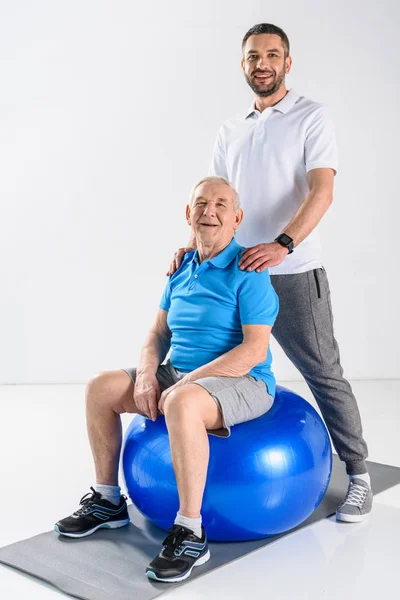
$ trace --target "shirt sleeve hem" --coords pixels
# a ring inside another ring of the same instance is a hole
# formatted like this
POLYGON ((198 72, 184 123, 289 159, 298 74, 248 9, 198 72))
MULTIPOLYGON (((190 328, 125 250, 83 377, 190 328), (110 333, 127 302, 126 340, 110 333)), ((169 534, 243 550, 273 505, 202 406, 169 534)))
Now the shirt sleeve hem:
POLYGON ((275 322, 275 318, 272 322, 271 320, 265 321, 266 320, 262 321, 258 320, 257 322, 245 320, 241 320, 241 325, 262 325, 266 325, 273 326, 275 322))
POLYGON ((334 166, 330 163, 311 162, 306 165, 306 172, 308 173, 310 170, 318 168, 329 168, 333 170, 334 170, 336 176, 337 172, 337 166, 334 166))

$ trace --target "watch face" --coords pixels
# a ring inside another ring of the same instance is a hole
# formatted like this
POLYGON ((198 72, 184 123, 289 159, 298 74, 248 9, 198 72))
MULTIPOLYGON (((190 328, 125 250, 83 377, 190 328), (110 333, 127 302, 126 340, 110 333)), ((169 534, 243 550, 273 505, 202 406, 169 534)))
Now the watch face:
POLYGON ((280 241, 284 244, 287 245, 291 243, 292 242, 292 238, 285 234, 281 234, 279 237, 280 241))

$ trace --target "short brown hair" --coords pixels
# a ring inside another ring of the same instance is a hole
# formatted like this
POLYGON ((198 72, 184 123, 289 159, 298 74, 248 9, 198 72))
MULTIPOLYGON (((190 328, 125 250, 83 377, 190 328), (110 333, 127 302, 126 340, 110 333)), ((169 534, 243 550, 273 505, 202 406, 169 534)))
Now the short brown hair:
POLYGON ((290 53, 290 47, 289 40, 285 32, 280 28, 272 24, 266 23, 261 23, 254 26, 248 30, 244 37, 242 41, 242 49, 250 36, 254 35, 267 34, 273 34, 277 35, 281 38, 285 51, 285 59, 290 53))

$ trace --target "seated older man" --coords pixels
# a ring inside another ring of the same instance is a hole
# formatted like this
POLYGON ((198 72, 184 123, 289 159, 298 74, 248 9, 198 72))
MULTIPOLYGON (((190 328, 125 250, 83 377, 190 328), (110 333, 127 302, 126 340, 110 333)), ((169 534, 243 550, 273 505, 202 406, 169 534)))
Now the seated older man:
POLYGON ((198 250, 187 253, 179 269, 170 277, 165 289, 157 316, 142 348, 138 368, 100 373, 88 384, 86 397, 88 433, 94 460, 97 483, 81 501, 81 508, 55 525, 56 532, 71 537, 84 537, 102 527, 115 528, 129 523, 126 501, 118 485, 118 469, 121 446, 121 412, 138 413, 155 421, 158 412, 165 415, 179 495, 179 510, 160 552, 148 566, 146 572, 148 577, 161 581, 181 581, 189 576, 194 565, 204 564, 210 556, 200 512, 209 458, 209 445, 207 433, 225 437, 230 436, 230 426, 259 417, 271 408, 275 391, 269 346, 270 332, 278 310, 278 301, 267 270, 261 273, 243 271, 237 266, 244 249, 234 240, 234 234, 243 217, 237 194, 228 181, 213 176, 201 180, 194 188, 185 215, 195 234, 198 250), (163 363, 171 347, 170 359, 163 363))

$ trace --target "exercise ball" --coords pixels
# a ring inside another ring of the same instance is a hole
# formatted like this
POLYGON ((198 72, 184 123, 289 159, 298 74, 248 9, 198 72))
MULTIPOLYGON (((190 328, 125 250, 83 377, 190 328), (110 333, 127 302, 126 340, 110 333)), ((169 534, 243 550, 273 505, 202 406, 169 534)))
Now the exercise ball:
MULTIPOLYGON (((242 541, 262 538, 282 533, 300 524, 314 511, 321 501, 328 487, 332 466, 331 444, 325 425, 313 407, 300 396, 278 385, 275 400, 270 411, 258 418, 232 427, 229 439, 209 435, 210 457, 207 478, 201 512, 208 538, 213 541, 242 541)), ((123 448, 123 468, 126 486, 133 503, 152 523, 165 530, 172 526, 179 507, 178 491, 172 463, 168 435, 164 417, 160 417, 154 422, 136 414, 127 431, 123 448)))

